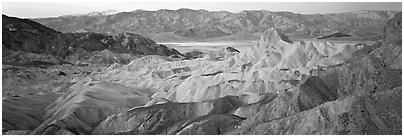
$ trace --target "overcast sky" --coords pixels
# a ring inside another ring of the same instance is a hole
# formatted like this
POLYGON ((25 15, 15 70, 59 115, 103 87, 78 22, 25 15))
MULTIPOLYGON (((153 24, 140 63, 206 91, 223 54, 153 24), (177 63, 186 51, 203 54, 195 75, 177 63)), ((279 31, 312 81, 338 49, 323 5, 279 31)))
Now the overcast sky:
POLYGON ((211 2, 205 3, 187 2, 151 3, 140 2, 135 3, 123 2, 118 3, 102 2, 83 3, 73 2, 54 3, 44 2, 40 3, 36 2, 35 3, 23 2, 2 2, 2 10, 3 14, 24 18, 49 17, 54 17, 64 15, 79 14, 83 14, 95 11, 101 11, 113 9, 119 11, 132 11, 138 9, 148 10, 169 9, 175 10, 180 8, 203 9, 211 11, 218 11, 223 10, 233 12, 239 12, 242 10, 257 10, 284 11, 288 11, 296 13, 308 14, 319 13, 333 13, 346 12, 360 10, 390 10, 401 11, 403 5, 399 2, 389 2, 385 3, 381 2, 358 2, 354 3, 350 2, 343 2, 339 3, 335 2, 317 2, 313 3, 305 2, 301 3, 295 2, 288 2, 284 3, 276 2, 255 2, 245 3, 247 2, 219 3, 211 2))

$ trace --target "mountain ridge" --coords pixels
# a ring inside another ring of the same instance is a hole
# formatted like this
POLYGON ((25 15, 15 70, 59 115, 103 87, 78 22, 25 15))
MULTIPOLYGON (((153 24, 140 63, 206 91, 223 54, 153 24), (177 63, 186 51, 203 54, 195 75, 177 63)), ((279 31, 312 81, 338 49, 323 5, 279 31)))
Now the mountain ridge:
POLYGON ((216 37, 227 36, 240 32, 244 32, 252 34, 263 31, 272 27, 280 29, 283 33, 289 37, 298 37, 315 38, 322 35, 335 32, 352 33, 354 37, 365 38, 372 36, 378 36, 382 35, 383 27, 387 20, 393 17, 396 11, 381 11, 365 10, 341 13, 319 14, 301 14, 289 12, 276 12, 265 10, 245 10, 235 13, 224 11, 216 11, 196 10, 181 8, 183 9, 173 10, 162 9, 155 11, 136 10, 129 12, 120 12, 112 15, 102 16, 87 16, 42 18, 31 19, 61 32, 95 32, 107 34, 116 34, 121 32, 142 33, 164 33, 169 32, 179 36, 191 39, 203 39, 216 37))

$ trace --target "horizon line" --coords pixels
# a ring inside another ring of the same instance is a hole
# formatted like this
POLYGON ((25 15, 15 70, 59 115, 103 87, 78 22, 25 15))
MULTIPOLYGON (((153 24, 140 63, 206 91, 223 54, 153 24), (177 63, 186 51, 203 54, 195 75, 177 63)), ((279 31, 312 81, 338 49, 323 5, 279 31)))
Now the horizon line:
POLYGON ((281 12, 286 12, 295 14, 306 15, 314 15, 318 14, 322 15, 331 14, 338 14, 354 12, 361 11, 367 11, 394 12, 402 12, 402 10, 355 10, 342 12, 326 13, 300 13, 289 11, 284 10, 276 11, 261 9, 245 9, 238 12, 233 12, 225 10, 207 10, 202 8, 200 9, 185 8, 171 9, 166 9, 162 8, 164 9, 152 10, 141 9, 137 9, 130 11, 121 11, 113 9, 103 10, 93 11, 85 13, 79 14, 67 14, 55 16, 37 17, 22 17, 10 15, 5 14, 7 13, 2 12, 2 15, 5 15, 9 17, 15 17, 23 19, 30 19, 49 18, 54 18, 70 16, 85 16, 90 14, 91 13, 100 13, 104 11, 115 11, 118 13, 112 14, 109 15, 115 15, 121 13, 129 13, 138 11, 153 12, 157 12, 161 10, 175 11, 184 10, 188 10, 197 11, 204 10, 208 12, 227 12, 232 14, 236 14, 247 11, 261 11, 276 12, 274 13, 281 12))

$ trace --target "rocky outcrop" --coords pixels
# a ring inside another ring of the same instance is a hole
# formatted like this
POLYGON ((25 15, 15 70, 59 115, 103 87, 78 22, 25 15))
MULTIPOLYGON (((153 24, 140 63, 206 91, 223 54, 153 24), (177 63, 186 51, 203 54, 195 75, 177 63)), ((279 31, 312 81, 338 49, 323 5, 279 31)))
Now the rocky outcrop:
POLYGON ((193 51, 189 51, 191 52, 184 53, 185 59, 192 59, 201 58, 205 56, 207 54, 204 52, 195 50, 193 51))

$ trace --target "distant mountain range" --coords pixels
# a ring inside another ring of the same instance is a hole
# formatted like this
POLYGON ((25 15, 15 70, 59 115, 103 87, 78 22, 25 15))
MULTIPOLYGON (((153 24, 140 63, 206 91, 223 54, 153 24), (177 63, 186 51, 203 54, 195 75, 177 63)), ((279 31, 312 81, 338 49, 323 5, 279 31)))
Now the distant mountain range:
MULTIPOLYGON (((151 11, 137 10, 130 12, 118 12, 113 10, 109 10, 104 12, 94 12, 87 14, 55 17, 49 18, 37 18, 32 20, 61 32, 94 32, 114 35, 125 32, 135 33, 143 35, 153 35, 163 33, 164 36, 171 35, 172 41, 188 39, 192 40, 226 36, 229 37, 235 37, 239 39, 259 39, 255 36, 260 36, 264 30, 272 27, 280 30, 286 35, 290 37, 309 38, 315 38, 336 33, 341 33, 351 35, 352 39, 363 40, 372 40, 381 38, 383 27, 388 19, 392 18, 398 12, 394 11, 358 11, 342 13, 324 14, 300 14, 288 12, 275 12, 264 10, 245 10, 237 13, 233 13, 225 11, 217 11, 195 10, 181 8, 177 10, 169 10, 163 9, 156 11, 151 11)), ((162 39, 165 41, 170 41, 170 39, 162 39)))

